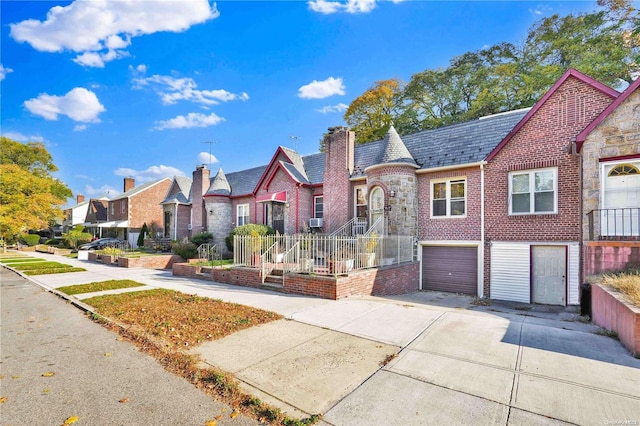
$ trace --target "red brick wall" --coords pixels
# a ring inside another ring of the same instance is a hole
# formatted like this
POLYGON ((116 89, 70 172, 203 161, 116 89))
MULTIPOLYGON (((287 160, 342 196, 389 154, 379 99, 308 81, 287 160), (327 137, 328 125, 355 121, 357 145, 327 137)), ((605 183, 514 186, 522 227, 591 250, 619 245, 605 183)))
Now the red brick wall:
MULTIPOLYGON (((549 98, 509 142, 499 152, 485 168, 485 236, 487 240, 508 241, 580 241, 580 172, 578 158, 570 153, 571 143, 577 134, 611 103, 611 99, 601 92, 571 76, 549 98), (541 168, 557 167, 558 175, 558 214, 528 215, 509 216, 509 198, 508 179, 510 171, 541 168)), ((490 259, 490 249, 485 245, 485 295, 489 295, 490 259)))
POLYGON ((118 266, 127 268, 140 267, 158 269, 170 269, 174 263, 182 262, 183 260, 180 256, 174 255, 159 255, 155 256, 143 256, 136 258, 118 257, 118 266))
POLYGON ((603 241, 599 242, 585 242, 583 247, 584 251, 583 259, 585 275, 594 275, 607 272, 617 272, 635 266, 640 266, 640 242, 610 242, 603 241))
POLYGON ((480 240, 481 236, 481 173, 479 167, 429 173, 418 175, 418 240, 480 240), (431 180, 448 179, 456 179, 466 176, 466 217, 452 218, 431 218, 431 180))
POLYGON ((203 165, 198 167, 193 173, 192 188, 192 209, 191 213, 192 225, 192 235, 206 231, 206 220, 204 202, 203 196, 207 191, 210 185, 210 170, 203 165))
POLYGON ((324 190, 324 209, 323 231, 328 234, 344 224, 352 217, 353 209, 353 192, 351 183, 349 179, 353 163, 349 163, 354 148, 355 134, 345 128, 337 128, 325 138, 325 153, 324 190))
POLYGON ((164 222, 163 217, 163 207, 160 203, 165 199, 168 190, 171 184, 171 179, 165 177, 165 179, 141 192, 134 195, 129 198, 129 229, 140 229, 145 222, 149 225, 153 222, 156 222, 157 226, 161 226, 164 222))
POLYGON ((254 198, 251 195, 246 197, 234 198, 232 200, 232 229, 238 226, 237 221, 237 205, 248 204, 249 206, 249 223, 262 224, 264 223, 263 214, 263 208, 262 203, 256 203, 254 198))

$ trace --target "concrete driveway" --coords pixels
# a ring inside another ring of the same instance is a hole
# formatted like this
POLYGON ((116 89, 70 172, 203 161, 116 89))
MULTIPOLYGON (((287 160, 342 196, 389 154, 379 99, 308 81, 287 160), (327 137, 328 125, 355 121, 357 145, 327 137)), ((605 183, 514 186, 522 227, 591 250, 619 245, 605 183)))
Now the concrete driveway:
POLYGON ((468 424, 640 424, 640 359, 633 358, 618 341, 599 333, 599 327, 581 321, 574 308, 564 309, 494 302, 489 306, 473 306, 471 297, 425 292, 391 298, 353 298, 331 301, 173 277, 166 271, 117 268, 79 262, 91 268, 91 273, 36 277, 37 282, 49 287, 121 277, 133 279, 153 287, 168 288, 272 310, 284 315, 287 319, 246 330, 196 348, 203 362, 233 372, 246 388, 260 398, 279 406, 293 415, 324 414, 323 423, 335 425, 396 425, 445 423, 468 424))

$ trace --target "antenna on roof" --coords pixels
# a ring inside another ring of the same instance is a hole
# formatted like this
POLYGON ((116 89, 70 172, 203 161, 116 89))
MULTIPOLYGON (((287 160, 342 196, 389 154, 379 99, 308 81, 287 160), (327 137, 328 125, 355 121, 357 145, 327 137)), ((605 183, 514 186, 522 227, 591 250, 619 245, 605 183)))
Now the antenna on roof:
POLYGON ((201 143, 204 143, 209 144, 209 166, 210 170, 211 168, 212 160, 211 162, 212 156, 212 145, 215 144, 220 143, 217 141, 205 141, 201 143))
POLYGON ((297 136, 292 135, 288 137, 293 140, 294 140, 294 150, 297 151, 297 146, 298 140, 302 139, 301 138, 297 136))

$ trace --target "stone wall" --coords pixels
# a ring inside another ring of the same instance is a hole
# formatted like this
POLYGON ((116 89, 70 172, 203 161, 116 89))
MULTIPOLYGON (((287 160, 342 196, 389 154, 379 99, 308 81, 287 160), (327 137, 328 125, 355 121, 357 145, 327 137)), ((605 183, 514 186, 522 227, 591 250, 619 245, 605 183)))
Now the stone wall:
POLYGON ((585 240, 589 240, 589 225, 588 216, 589 212, 600 208, 600 164, 602 159, 613 159, 630 156, 640 157, 640 90, 637 90, 626 99, 593 130, 587 137, 582 147, 583 190, 582 194, 583 200, 583 227, 582 232, 585 240))
POLYGON ((385 204, 389 205, 390 209, 386 214, 388 221, 388 233, 391 235, 417 235, 418 212, 417 179, 414 166, 398 166, 390 165, 367 169, 367 176, 368 192, 370 195, 372 187, 379 186, 385 190, 385 204), (390 196, 393 190, 394 196, 390 196))
POLYGON ((208 196, 206 199, 206 209, 208 217, 208 232, 212 233, 213 237, 213 243, 218 245, 223 254, 228 254, 229 252, 226 247, 225 238, 230 234, 233 229, 234 215, 232 208, 231 200, 226 196, 208 196))

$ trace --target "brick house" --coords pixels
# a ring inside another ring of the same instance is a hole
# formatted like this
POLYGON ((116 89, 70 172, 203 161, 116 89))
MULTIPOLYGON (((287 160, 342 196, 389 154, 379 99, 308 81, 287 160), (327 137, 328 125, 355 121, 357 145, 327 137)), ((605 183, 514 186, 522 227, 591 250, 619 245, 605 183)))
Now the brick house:
POLYGON ((576 151, 581 155, 583 180, 582 189, 582 231, 584 262, 584 274, 591 274, 619 270, 629 265, 640 265, 640 161, 640 78, 631 85, 576 137, 576 151))
POLYGON ((618 92, 574 70, 568 70, 533 107, 500 144, 488 156, 485 171, 485 223, 484 228, 485 254, 485 273, 484 290, 493 298, 531 303, 562 305, 579 303, 581 226, 580 157, 574 152, 573 143, 577 135, 616 99, 618 92))
POLYGON ((173 181, 170 177, 143 184, 136 187, 134 178, 126 177, 124 181, 124 193, 108 200, 107 213, 108 221, 96 224, 101 231, 100 236, 112 236, 128 241, 132 247, 137 247, 137 241, 141 228, 145 222, 148 226, 154 223, 158 226, 163 223, 163 209, 161 202, 166 198, 167 192, 173 181))
MULTIPOLYGON (((401 137, 392 126, 383 140, 355 146, 355 133, 344 127, 330 128, 324 139, 325 152, 302 157, 290 148, 278 147, 270 162, 263 166, 226 174, 220 169, 213 178, 205 165, 194 170, 192 180, 176 177, 163 203, 165 235, 177 239, 202 231, 210 231, 220 245, 235 226, 250 223, 267 224, 288 235, 308 229, 326 234, 339 230, 353 234, 377 225, 388 235, 409 235, 415 238, 420 266, 411 278, 416 288, 457 292, 499 299, 562 305, 579 303, 579 283, 583 280, 582 251, 589 211, 601 206, 588 201, 601 192, 581 187, 583 175, 602 173, 592 158, 589 167, 581 159, 600 146, 598 159, 608 159, 607 163, 624 165, 627 175, 638 169, 638 99, 636 82, 623 95, 575 70, 568 70, 532 108, 498 114, 401 137), (614 139, 618 150, 612 154, 614 139)), ((635 179, 627 193, 638 194, 638 183, 635 179)), ((599 186, 585 177, 584 182, 599 186)))

